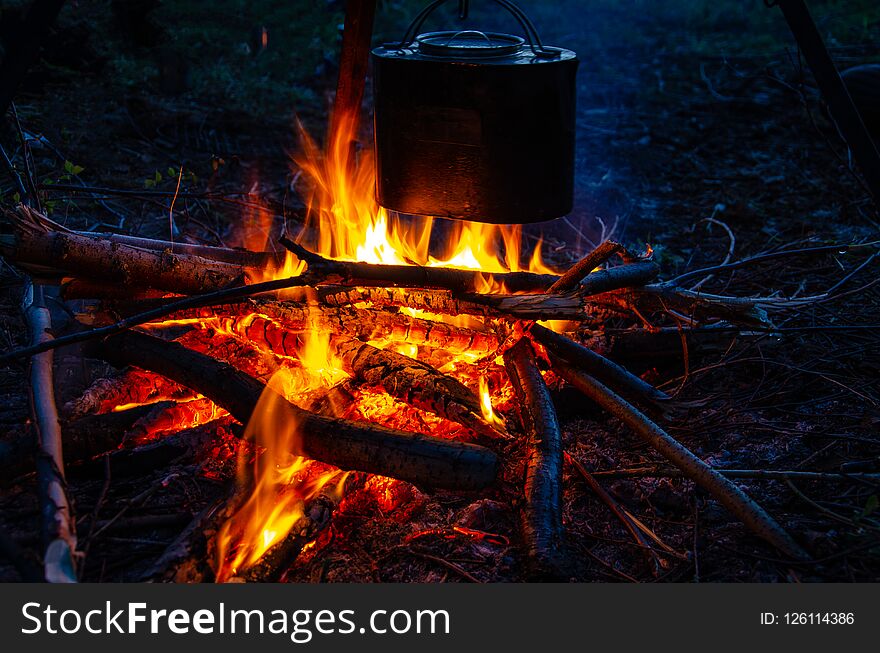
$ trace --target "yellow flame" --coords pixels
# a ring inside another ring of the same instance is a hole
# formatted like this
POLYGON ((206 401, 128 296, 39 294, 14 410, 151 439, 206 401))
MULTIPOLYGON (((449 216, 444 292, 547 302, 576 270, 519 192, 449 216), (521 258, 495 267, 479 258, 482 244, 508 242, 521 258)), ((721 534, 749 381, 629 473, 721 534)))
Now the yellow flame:
POLYGON ((496 414, 493 408, 488 381, 483 375, 479 379, 479 391, 482 416, 488 423, 498 426, 503 425, 503 421, 496 414))
POLYGON ((239 458, 239 478, 244 479, 253 478, 253 490, 245 503, 224 524, 217 537, 217 582, 224 582, 255 563, 272 547, 283 540, 304 516, 307 502, 322 493, 335 497, 339 495, 346 474, 337 469, 291 453, 302 451, 298 424, 287 400, 320 387, 328 387, 346 376, 332 357, 327 336, 314 331, 307 334, 300 353, 303 370, 281 369, 274 374, 260 398, 245 431, 245 439, 253 442, 258 451, 253 461, 247 460, 249 453, 242 451, 239 458))
MULTIPOLYGON (((426 266, 440 266, 479 270, 486 273, 481 292, 498 292, 503 289, 492 281, 492 274, 521 271, 522 230, 520 225, 497 225, 459 221, 441 223, 429 217, 408 216, 404 218, 388 212, 377 204, 375 197, 375 169, 372 154, 364 151, 352 162, 350 145, 355 139, 355 123, 352 116, 339 121, 339 129, 331 138, 330 148, 324 153, 300 124, 303 154, 295 160, 310 185, 311 196, 308 204, 307 227, 300 238, 302 245, 328 258, 383 264, 410 264, 426 266), (443 251, 435 254, 428 251, 434 228, 442 228, 443 251)), ((536 249, 527 269, 538 273, 550 270, 541 261, 540 247, 536 249)))

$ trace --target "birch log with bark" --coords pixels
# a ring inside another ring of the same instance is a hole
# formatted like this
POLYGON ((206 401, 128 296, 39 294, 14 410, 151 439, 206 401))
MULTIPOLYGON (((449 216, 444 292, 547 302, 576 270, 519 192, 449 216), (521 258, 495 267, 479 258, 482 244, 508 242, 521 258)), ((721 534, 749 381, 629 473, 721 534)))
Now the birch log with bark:
MULTIPOLYGON (((57 583, 77 583, 75 557, 77 542, 71 505, 67 495, 62 445, 62 438, 55 398, 53 380, 53 353, 49 351, 34 356, 31 361, 30 374, 30 395, 37 438, 36 460, 38 487, 40 499, 45 581, 57 583)), ((50 339, 51 317, 44 301, 42 287, 30 285, 28 291, 25 313, 30 332, 32 343, 36 344, 50 339)))

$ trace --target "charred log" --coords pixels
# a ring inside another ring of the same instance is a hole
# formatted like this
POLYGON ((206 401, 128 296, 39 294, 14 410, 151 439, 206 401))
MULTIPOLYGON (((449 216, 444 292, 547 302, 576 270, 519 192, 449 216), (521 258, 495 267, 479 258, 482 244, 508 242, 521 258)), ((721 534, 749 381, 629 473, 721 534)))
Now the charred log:
POLYGON ((528 554, 535 574, 564 580, 568 563, 563 552, 563 531, 561 513, 561 491, 563 456, 560 427, 550 395, 537 366, 534 350, 529 339, 522 339, 504 354, 505 365, 519 401, 519 411, 524 430, 528 438, 522 526, 528 554))

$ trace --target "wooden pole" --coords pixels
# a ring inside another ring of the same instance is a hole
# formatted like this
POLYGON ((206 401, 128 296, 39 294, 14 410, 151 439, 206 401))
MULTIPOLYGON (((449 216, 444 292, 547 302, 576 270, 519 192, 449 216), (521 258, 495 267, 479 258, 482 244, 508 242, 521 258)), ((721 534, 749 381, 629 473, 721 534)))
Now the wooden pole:
POLYGON ((333 139, 347 120, 351 120, 350 133, 352 138, 356 135, 364 92, 376 6, 376 0, 346 0, 346 6, 336 94, 328 128, 327 147, 334 147, 333 139))

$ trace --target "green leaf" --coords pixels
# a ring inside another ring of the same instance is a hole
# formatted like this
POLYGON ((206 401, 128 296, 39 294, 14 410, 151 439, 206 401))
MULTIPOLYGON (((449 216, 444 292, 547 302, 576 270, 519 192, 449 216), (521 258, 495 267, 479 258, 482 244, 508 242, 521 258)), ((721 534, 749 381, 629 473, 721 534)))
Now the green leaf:
POLYGON ((155 187, 156 183, 153 179, 148 178, 144 180, 144 187, 148 189, 155 187))
POLYGON ((64 171, 70 175, 79 175, 84 169, 82 166, 76 165, 67 159, 64 164, 64 171))
POLYGON ((157 170, 155 173, 154 178, 155 183, 157 184, 162 181, 163 177, 161 173, 157 170))
POLYGON ((15 192, 13 195, 13 199, 15 203, 19 203, 21 201, 21 197, 19 192, 15 192))
POLYGON ((169 177, 177 177, 178 174, 172 166, 167 169, 167 173, 169 177))

